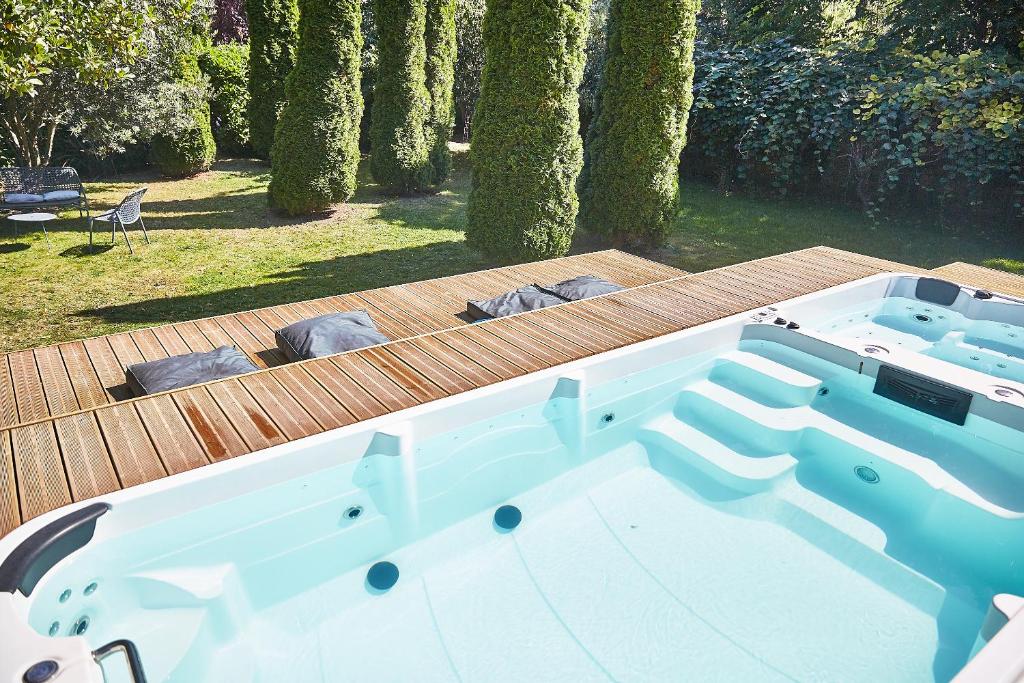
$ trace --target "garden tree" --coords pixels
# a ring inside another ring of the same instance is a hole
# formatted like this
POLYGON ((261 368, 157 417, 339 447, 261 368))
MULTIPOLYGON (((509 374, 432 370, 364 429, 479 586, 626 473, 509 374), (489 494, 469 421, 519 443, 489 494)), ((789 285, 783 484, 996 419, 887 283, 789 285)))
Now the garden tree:
POLYGON ((891 27, 890 34, 902 45, 918 51, 939 50, 958 53, 979 49, 1001 49, 1018 58, 1024 57, 1024 4, 1019 0, 903 0, 891 4, 890 17, 891 27))
POLYGON ((473 164, 472 187, 468 205, 467 239, 471 245, 498 259, 508 260, 532 260, 564 255, 569 250, 578 209, 575 186, 582 164, 582 143, 579 133, 578 91, 584 66, 584 52, 590 0, 490 0, 483 26, 485 53, 480 99, 476 109, 471 157, 473 164))
POLYGON ((692 99, 694 41, 699 0, 612 0, 610 9, 608 49, 594 120, 589 132, 585 168, 580 182, 581 202, 580 227, 604 236, 618 246, 660 243, 678 212, 679 187, 678 172, 680 154, 685 142, 688 115, 692 99))
POLYGON ((274 140, 274 133, 279 115, 285 104, 285 82, 295 63, 295 50, 299 12, 296 0, 246 0, 246 11, 250 36, 249 116, 251 144, 254 152, 260 158, 268 159, 274 140))
POLYGON ((405 193, 421 190, 429 184, 431 172, 425 129, 430 106, 430 97, 426 88, 425 59, 426 0, 375 0, 374 9, 378 43, 378 69, 374 92, 371 128, 371 151, 370 168, 374 178, 386 191, 405 193))
POLYGON ((183 37, 181 48, 174 56, 169 75, 179 87, 180 96, 174 104, 176 108, 153 137, 151 143, 151 158, 163 175, 171 177, 189 176, 209 169, 217 153, 211 127, 207 82, 199 66, 199 56, 210 48, 209 18, 205 10, 200 13, 192 12, 193 0, 181 0, 182 17, 187 21, 175 28, 183 37))
POLYGON ((249 132, 247 109, 249 99, 248 86, 248 46, 243 43, 225 43, 213 46, 200 58, 200 66, 210 81, 211 89, 210 105, 212 130, 219 155, 224 156, 249 154, 249 132))
POLYGON ((454 124, 454 78, 456 58, 456 35, 455 18, 456 0, 426 0, 425 57, 425 85, 430 99, 425 129, 425 141, 429 154, 431 176, 429 181, 436 186, 450 177, 452 161, 448 143, 451 138, 454 124))
POLYGON ((469 141, 473 115, 479 95, 480 79, 483 67, 483 51, 482 28, 486 5, 486 0, 458 0, 456 7, 456 31, 457 53, 454 87, 454 97, 457 121, 460 126, 463 139, 469 141))
POLYGON ((248 27, 245 14, 244 0, 215 0, 212 21, 213 40, 215 44, 222 44, 248 41, 248 27))
POLYGON ((355 190, 359 158, 359 129, 363 103, 360 89, 361 17, 359 0, 302 0, 299 41, 296 66, 288 78, 286 88, 287 104, 281 115, 271 154, 272 178, 269 187, 270 204, 295 216, 318 211, 351 197, 355 190))
POLYGON ((138 58, 143 46, 142 36, 146 18, 145 7, 134 0, 96 0, 86 3, 79 0, 55 0, 45 3, 8 2, 4 5, 0 43, 0 121, 4 134, 23 165, 40 166, 49 164, 57 127, 69 119, 68 94, 79 87, 106 87, 130 77, 130 67, 138 58))

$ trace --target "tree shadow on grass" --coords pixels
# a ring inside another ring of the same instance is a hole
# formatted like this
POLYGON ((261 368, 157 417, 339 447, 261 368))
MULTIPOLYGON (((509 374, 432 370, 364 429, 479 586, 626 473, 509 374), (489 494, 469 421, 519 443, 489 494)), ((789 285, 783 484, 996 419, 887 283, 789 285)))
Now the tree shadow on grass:
POLYGON ((24 251, 30 249, 31 245, 23 242, 12 242, 10 243, 4 243, 0 244, 0 254, 9 254, 24 251))
POLYGON ((75 312, 76 316, 112 323, 148 325, 176 322, 294 302, 477 270, 493 266, 458 242, 439 242, 429 245, 340 257, 302 264, 296 268, 274 274, 274 281, 247 287, 238 287, 205 294, 175 296, 75 312))

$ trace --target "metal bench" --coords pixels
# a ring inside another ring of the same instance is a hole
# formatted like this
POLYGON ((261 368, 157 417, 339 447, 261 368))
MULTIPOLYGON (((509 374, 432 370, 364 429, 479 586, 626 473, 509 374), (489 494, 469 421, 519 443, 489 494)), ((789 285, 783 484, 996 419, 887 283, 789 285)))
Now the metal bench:
POLYGON ((34 211, 41 208, 78 207, 81 216, 89 216, 89 208, 87 196, 76 169, 69 167, 1 167, 0 172, 0 210, 23 211, 34 211), (24 195, 29 196, 12 201, 10 195, 24 195))

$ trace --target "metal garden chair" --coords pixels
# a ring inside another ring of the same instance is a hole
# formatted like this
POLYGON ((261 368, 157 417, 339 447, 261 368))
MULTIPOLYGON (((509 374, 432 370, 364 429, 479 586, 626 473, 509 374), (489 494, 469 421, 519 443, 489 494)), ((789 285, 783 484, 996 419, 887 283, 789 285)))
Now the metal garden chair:
POLYGON ((141 226, 147 245, 150 241, 141 214, 141 200, 148 188, 143 187, 133 191, 124 198, 115 208, 90 218, 89 224, 90 238, 89 245, 93 245, 93 227, 96 220, 112 223, 112 245, 116 239, 116 230, 120 226, 131 254, 134 252, 125 226, 138 222, 141 226))

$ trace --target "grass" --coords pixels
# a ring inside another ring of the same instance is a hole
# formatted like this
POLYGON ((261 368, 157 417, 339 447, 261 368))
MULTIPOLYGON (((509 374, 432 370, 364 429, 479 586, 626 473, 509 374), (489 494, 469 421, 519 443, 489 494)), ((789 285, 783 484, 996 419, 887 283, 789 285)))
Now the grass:
MULTIPOLYGON (((94 209, 109 207, 138 184, 150 187, 143 206, 153 244, 143 245, 141 231, 129 230, 137 251, 130 256, 122 238, 111 248, 109 233, 97 235, 97 247, 89 250, 85 221, 70 213, 48 225, 53 246, 48 249, 39 230, 13 237, 12 222, 0 220, 0 350, 12 350, 147 326, 474 270, 497 265, 465 247, 463 236, 470 175, 464 147, 458 150, 455 176, 438 195, 399 199, 383 195, 364 172, 357 197, 333 212, 312 218, 291 219, 269 212, 264 198, 269 169, 252 161, 220 161, 211 172, 184 180, 167 180, 146 174, 87 184, 94 209)), ((720 194, 709 187, 687 185, 684 210, 667 246, 647 255, 692 272, 822 243, 929 267, 959 260, 1020 259, 1024 251, 1019 237, 1014 241, 997 232, 959 237, 907 219, 873 227, 859 212, 809 202, 761 200, 720 194)), ((575 250, 586 251, 597 247, 581 238, 575 250)))

